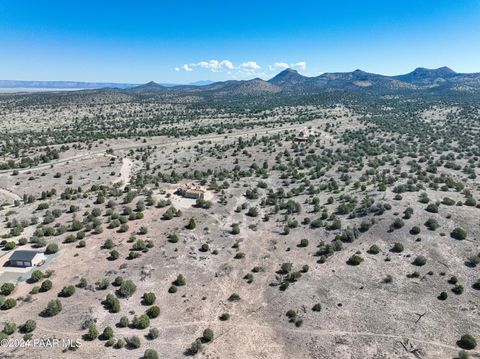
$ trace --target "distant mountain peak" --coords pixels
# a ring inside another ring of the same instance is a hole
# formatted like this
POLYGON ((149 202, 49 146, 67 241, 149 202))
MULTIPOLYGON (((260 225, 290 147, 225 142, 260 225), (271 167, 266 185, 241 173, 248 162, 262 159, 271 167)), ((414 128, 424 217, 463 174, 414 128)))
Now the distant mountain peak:
POLYGON ((308 78, 302 75, 297 71, 293 69, 289 68, 287 68, 279 73, 268 81, 269 82, 276 85, 292 85, 303 82, 308 78))
POLYGON ((157 91, 165 89, 165 87, 153 81, 151 81, 147 83, 142 85, 131 88, 131 90, 136 91, 157 91))
POLYGON ((417 85, 424 86, 435 86, 442 82, 445 82, 445 80, 456 77, 458 74, 447 66, 445 66, 435 69, 430 69, 422 67, 417 68, 411 72, 403 75, 394 76, 395 79, 405 82, 417 85))
POLYGON ((291 68, 287 68, 280 73, 298 74, 299 74, 297 70, 291 68))
POLYGON ((423 74, 442 75, 449 75, 456 74, 456 72, 446 66, 445 66, 435 69, 430 69, 422 67, 421 67, 416 68, 413 72, 410 73, 417 74, 423 74))

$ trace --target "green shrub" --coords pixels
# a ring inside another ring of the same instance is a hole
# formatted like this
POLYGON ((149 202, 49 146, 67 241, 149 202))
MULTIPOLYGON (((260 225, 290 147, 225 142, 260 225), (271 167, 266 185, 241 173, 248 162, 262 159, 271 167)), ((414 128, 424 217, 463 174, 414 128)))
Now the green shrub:
POLYGON ((157 306, 153 306, 149 308, 148 308, 146 312, 146 314, 148 317, 153 319, 154 318, 158 317, 160 314, 160 308, 157 306))
POLYGON ((118 313, 120 310, 120 303, 118 299, 115 295, 110 293, 106 296, 105 305, 106 308, 109 309, 110 312, 114 313, 118 313))
POLYGON ((288 317, 290 321, 294 321, 297 316, 297 312, 294 310, 291 309, 286 312, 286 316, 288 317))
POLYGON ((31 275, 30 280, 32 282, 37 282, 41 279, 42 279, 44 275, 42 271, 38 270, 34 270, 31 275))
POLYGON ((64 297, 68 297, 72 296, 75 292, 75 288, 73 285, 70 285, 63 287, 59 294, 59 296, 64 297))
POLYGON ((130 347, 134 349, 138 349, 141 345, 141 342, 139 337, 137 336, 133 336, 127 339, 127 343, 129 346, 130 347))
POLYGON ((396 218, 392 224, 391 227, 395 229, 399 229, 403 227, 404 225, 404 221, 402 219, 398 218, 396 218))
POLYGON ((453 206, 455 203, 456 202, 452 199, 448 197, 444 197, 442 201, 442 204, 449 206, 453 206))
POLYGON ((16 330, 17 329, 17 325, 13 322, 6 322, 4 325, 3 333, 9 335, 13 334, 16 330))
POLYGON ((91 340, 95 340, 98 337, 99 333, 97 328, 95 324, 91 324, 89 327, 88 332, 86 336, 87 339, 93 341, 91 340))
POLYGON ((168 241, 172 243, 177 243, 179 239, 177 235, 176 234, 173 234, 169 235, 168 241))
POLYGON ((150 324, 150 319, 147 315, 143 314, 138 317, 135 316, 132 322, 132 325, 137 329, 143 329, 147 328, 150 324))
POLYGON ((394 245, 391 250, 392 252, 399 253, 403 252, 404 248, 403 244, 398 242, 394 243, 394 245))
POLYGON ((438 213, 439 210, 438 205, 434 204, 435 203, 431 203, 426 207, 426 211, 432 213, 438 213))
POLYGON ((417 266, 422 266, 426 264, 427 260, 424 256, 418 256, 414 259, 413 264, 417 266))
POLYGON ((472 197, 470 197, 466 199, 465 204, 465 205, 470 206, 476 206, 476 202, 477 203, 475 199, 472 197))
POLYGON ((159 356, 157 352, 153 349, 146 349, 143 356, 144 359, 159 359, 159 356))
POLYGON ((58 245, 55 243, 49 243, 46 248, 45 253, 46 254, 53 254, 57 252, 58 252, 58 245))
POLYGON ((196 339, 191 345, 189 349, 189 352, 193 355, 197 354, 198 352, 202 350, 203 346, 201 341, 200 339, 196 339))
POLYGON ((371 254, 375 255, 379 253, 380 251, 380 247, 379 249, 378 245, 375 244, 373 245, 369 248, 368 253, 371 254))
POLYGON ((354 266, 356 266, 362 263, 365 260, 362 257, 356 254, 354 254, 348 259, 347 264, 354 266))
POLYGON ((4 246, 4 249, 7 250, 12 250, 16 247, 16 243, 12 241, 11 242, 7 242, 4 246))
POLYGON ((472 286, 472 288, 477 289, 475 290, 480 290, 480 277, 472 286))
POLYGON ((202 339, 206 342, 210 342, 213 340, 214 334, 212 329, 208 328, 203 331, 202 339))
POLYGON ((113 338, 114 334, 113 329, 109 326, 108 326, 104 328, 102 335, 102 339, 107 340, 113 338))
POLYGON ((286 274, 290 273, 293 267, 292 263, 283 263, 281 266, 281 272, 282 274, 286 274))
POLYGON ((235 235, 240 233, 240 227, 238 223, 235 223, 231 225, 232 231, 231 229, 231 233, 235 235))
POLYGON ((15 285, 12 283, 5 283, 1 286, 0 291, 3 296, 7 296, 11 294, 14 290, 15 289, 15 285))
POLYGON ((192 230, 196 228, 196 223, 195 218, 191 218, 189 221, 189 222, 186 226, 187 229, 192 230))
POLYGON ((225 321, 229 320, 230 316, 230 314, 226 313, 222 313, 224 314, 221 314, 219 318, 221 321, 225 321))
POLYGON ((471 350, 475 348, 477 344, 475 339, 472 335, 468 334, 464 334, 457 343, 457 345, 463 349, 467 350, 471 350))
POLYGON ((442 301, 447 299, 448 297, 448 296, 447 292, 443 291, 443 293, 442 291, 438 297, 439 300, 443 300, 442 301))
POLYGON ((119 229, 118 230, 119 233, 124 233, 128 231, 129 229, 129 228, 128 224, 124 223, 122 224, 121 224, 119 229))
POLYGON ((437 220, 430 218, 425 222, 425 226, 430 230, 435 231, 438 227, 439 229, 439 225, 437 221, 437 220))
POLYGON ((235 301, 239 301, 240 300, 240 296, 236 293, 233 293, 233 295, 232 293, 228 299, 229 301, 233 302, 235 301))
POLYGON ((300 247, 306 247, 310 244, 309 243, 308 239, 301 239, 299 246, 300 247))
POLYGON ((119 327, 125 328, 129 326, 129 320, 126 316, 122 316, 124 317, 121 317, 119 323, 119 327))
POLYGON ((173 283, 174 285, 178 286, 182 286, 186 285, 186 281, 183 275, 181 274, 179 274, 176 279, 173 283))
POLYGON ((452 288, 452 292, 458 295, 462 294, 464 290, 464 287, 462 285, 458 284, 457 284, 452 288))
POLYGON ((29 333, 33 332, 36 328, 36 322, 33 320, 27 320, 21 327, 21 331, 24 333, 29 333))
POLYGON ((421 231, 421 229, 417 226, 415 226, 411 228, 410 233, 412 235, 418 235, 421 231))
POLYGON ((44 315, 50 317, 54 316, 61 312, 62 308, 62 304, 61 304, 60 300, 56 299, 55 300, 51 300, 48 304, 46 309, 44 311, 44 315))
POLYGON ((4 310, 8 310, 16 306, 17 302, 14 298, 8 298, 3 302, 2 309, 4 310))
POLYGON ((119 296, 126 298, 130 297, 136 290, 136 285, 130 280, 126 280, 121 284, 119 289, 118 292, 119 296))
POLYGON ((41 292, 45 292, 49 291, 52 287, 52 282, 50 280, 46 280, 42 282, 40 289, 41 292))
POLYGON ((456 227, 450 234, 452 238, 459 240, 463 240, 467 238, 467 234, 465 230, 459 227, 456 227))
POLYGON ((143 295, 143 304, 146 305, 152 305, 155 303, 156 297, 154 293, 150 292, 145 292, 143 295))

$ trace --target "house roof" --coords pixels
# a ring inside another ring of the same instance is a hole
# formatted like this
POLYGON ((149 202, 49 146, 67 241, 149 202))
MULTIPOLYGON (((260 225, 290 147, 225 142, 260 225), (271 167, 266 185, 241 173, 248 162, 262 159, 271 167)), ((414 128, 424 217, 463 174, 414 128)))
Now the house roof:
POLYGON ((17 250, 10 256, 10 260, 19 261, 30 261, 40 252, 35 251, 25 250, 17 250))

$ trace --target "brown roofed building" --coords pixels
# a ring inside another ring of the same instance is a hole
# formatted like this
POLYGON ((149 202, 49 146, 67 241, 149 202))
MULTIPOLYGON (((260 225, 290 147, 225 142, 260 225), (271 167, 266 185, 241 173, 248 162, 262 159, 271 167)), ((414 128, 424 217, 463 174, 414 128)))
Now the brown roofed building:
POLYGON ((205 191, 200 187, 193 184, 187 184, 183 185, 177 189, 177 193, 181 195, 186 198, 199 199, 204 199, 204 197, 205 191))

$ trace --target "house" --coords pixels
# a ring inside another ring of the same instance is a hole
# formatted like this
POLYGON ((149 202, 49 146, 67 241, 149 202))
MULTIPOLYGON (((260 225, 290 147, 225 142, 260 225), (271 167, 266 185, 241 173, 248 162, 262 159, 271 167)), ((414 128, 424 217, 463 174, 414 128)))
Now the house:
POLYGON ((312 130, 305 128, 295 137, 295 141, 300 142, 307 142, 311 137, 315 136, 315 132, 312 130))
POLYGON ((295 139, 295 141, 300 142, 307 142, 309 139, 309 137, 305 135, 301 135, 303 136, 297 136, 295 139))
POLYGON ((10 256, 8 264, 14 267, 29 267, 40 266, 44 263, 46 258, 44 253, 39 252, 31 250, 17 250, 10 256))
POLYGON ((205 191, 200 187, 193 184, 185 184, 177 189, 177 193, 186 198, 199 199, 204 199, 204 197, 205 191))

